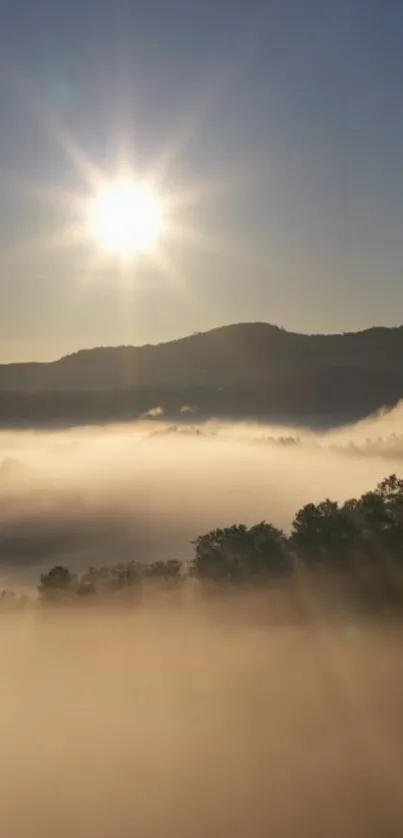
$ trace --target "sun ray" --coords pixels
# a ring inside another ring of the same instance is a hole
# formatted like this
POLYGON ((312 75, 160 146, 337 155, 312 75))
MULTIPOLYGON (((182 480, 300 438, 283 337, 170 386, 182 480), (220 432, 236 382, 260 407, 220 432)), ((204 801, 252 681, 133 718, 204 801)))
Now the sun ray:
POLYGON ((25 104, 42 124, 49 136, 71 163, 77 175, 79 190, 70 191, 48 184, 28 180, 24 182, 9 176, 16 189, 28 197, 67 212, 67 219, 56 231, 54 218, 48 235, 36 235, 13 255, 17 258, 28 258, 32 255, 79 248, 78 261, 85 262, 80 281, 87 285, 101 271, 113 269, 119 275, 118 286, 128 290, 144 272, 142 258, 147 255, 147 271, 152 264, 173 286, 189 292, 189 282, 183 277, 170 248, 182 243, 250 266, 251 253, 246 254, 234 237, 200 229, 196 221, 192 223, 187 210, 197 207, 205 209, 206 205, 259 174, 256 165, 222 173, 169 189, 170 177, 175 178, 175 168, 194 139, 198 140, 221 100, 237 77, 254 44, 254 34, 259 30, 255 20, 236 34, 230 60, 224 62, 219 59, 200 80, 199 91, 174 132, 170 142, 165 143, 156 159, 146 172, 137 172, 133 148, 133 126, 127 123, 127 95, 123 93, 122 106, 121 145, 113 174, 101 171, 55 112, 33 88, 31 83, 15 71, 11 82, 25 104), (142 201, 135 198, 136 189, 144 189, 142 201))
POLYGON ((40 255, 71 248, 83 244, 82 231, 79 222, 71 222, 60 227, 54 232, 48 232, 43 235, 36 234, 29 239, 25 238, 24 245, 19 241, 13 245, 9 244, 7 250, 7 261, 13 264, 20 261, 31 260, 40 255))
POLYGON ((249 187, 256 181, 261 183, 263 178, 267 178, 269 174, 266 167, 254 165, 238 167, 226 173, 221 172, 219 176, 195 179, 181 187, 177 186, 170 198, 170 208, 173 212, 205 204, 210 201, 243 187, 249 187))
POLYGON ((100 181, 102 177, 101 171, 94 164, 71 133, 67 129, 38 93, 33 91, 32 86, 28 84, 27 80, 14 73, 11 81, 13 86, 27 106, 42 123, 50 135, 65 155, 71 162, 88 187, 94 188, 100 181))
POLYGON ((0 177, 2 185, 13 190, 14 194, 25 199, 31 199, 49 204, 53 207, 56 205, 64 209, 79 213, 82 212, 88 199, 84 192, 80 193, 76 191, 64 189, 43 181, 39 181, 32 179, 24 178, 12 172, 1 170, 0 177))
POLYGON ((209 82, 190 113, 183 120, 171 142, 167 144, 147 172, 137 172, 134 160, 132 144, 127 136, 123 142, 113 173, 103 172, 89 157, 51 109, 20 80, 17 85, 30 109, 38 116, 50 135, 77 172, 80 188, 71 191, 30 179, 24 181, 9 174, 4 175, 17 191, 25 196, 49 205, 65 214, 63 226, 51 230, 45 235, 36 235, 15 253, 9 248, 9 257, 28 259, 45 252, 50 254, 72 248, 78 253, 79 270, 73 267, 73 272, 80 275, 80 283, 85 287, 102 272, 113 271, 121 299, 130 294, 140 277, 153 267, 174 287, 183 293, 191 294, 191 283, 182 275, 178 260, 171 257, 178 243, 218 255, 250 268, 251 258, 256 262, 256 255, 246 254, 235 237, 204 230, 189 218, 188 210, 201 207, 204 212, 210 201, 220 200, 222 196, 262 174, 254 164, 190 182, 168 188, 170 171, 194 136, 201 131, 220 97, 233 77, 234 67, 220 67, 220 72, 211 74, 209 82))
POLYGON ((153 256, 153 260, 154 264, 157 269, 171 285, 182 292, 189 293, 189 284, 179 268, 178 264, 171 259, 166 249, 157 248, 153 256))

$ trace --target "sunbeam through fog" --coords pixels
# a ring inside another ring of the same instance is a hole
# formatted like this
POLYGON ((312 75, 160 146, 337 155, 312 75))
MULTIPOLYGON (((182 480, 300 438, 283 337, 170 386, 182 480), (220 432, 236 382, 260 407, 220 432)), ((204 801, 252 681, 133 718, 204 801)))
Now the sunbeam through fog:
POLYGON ((38 577, 38 570, 62 561, 77 570, 89 565, 134 559, 145 562, 170 558, 185 560, 191 556, 191 541, 207 530, 240 522, 250 525, 264 519, 287 530, 297 509, 303 504, 329 497, 342 501, 370 489, 389 472, 399 472, 403 458, 403 438, 401 434, 402 406, 343 429, 320 434, 296 429, 218 422, 173 426, 163 422, 147 420, 132 424, 37 432, 3 431, 0 436, 0 551, 3 585, 15 582, 26 585, 38 577))
MULTIPOLYGON (((24 608, 1 609, 2 690, 0 786, 0 821, 6 837, 76 838, 200 838, 264 838, 271 834, 284 838, 374 838, 398 835, 403 818, 401 707, 403 688, 400 621, 393 613, 382 617, 352 609, 332 613, 330 600, 298 572, 283 585, 217 589, 213 596, 189 576, 176 588, 133 587, 128 598, 77 600, 71 607, 32 597, 24 608)), ((3 586, 30 592, 46 568, 62 563, 78 573, 93 565, 192 557, 192 540, 211 528, 243 522, 249 525, 264 519, 288 530, 298 506, 330 496, 342 500, 366 491, 403 462, 402 406, 355 425, 326 433, 253 424, 221 423, 170 425, 159 415, 131 424, 49 431, 3 431, 0 437, 0 550, 3 586)))

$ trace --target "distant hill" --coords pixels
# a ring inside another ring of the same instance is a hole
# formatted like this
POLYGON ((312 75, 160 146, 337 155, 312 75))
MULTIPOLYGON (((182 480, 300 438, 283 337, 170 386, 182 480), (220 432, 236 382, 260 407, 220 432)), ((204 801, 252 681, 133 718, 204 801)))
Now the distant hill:
POLYGON ((293 333, 265 323, 247 323, 228 326, 157 345, 105 347, 83 350, 50 363, 24 363, 0 365, 0 421, 61 419, 71 417, 97 419, 126 414, 135 415, 161 404, 168 413, 178 414, 184 405, 196 405, 201 415, 250 416, 288 418, 310 416, 335 416, 338 421, 363 415, 403 398, 403 328, 372 328, 361 332, 329 335, 309 335, 293 333))

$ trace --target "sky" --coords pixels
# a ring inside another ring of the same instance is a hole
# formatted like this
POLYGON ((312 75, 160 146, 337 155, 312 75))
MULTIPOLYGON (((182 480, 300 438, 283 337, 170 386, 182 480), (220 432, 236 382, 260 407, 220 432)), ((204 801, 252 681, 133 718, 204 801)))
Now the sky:
POLYGON ((4 0, 0 36, 0 360, 51 359, 86 346, 155 343, 231 322, 263 320, 302 332, 349 331, 376 325, 399 325, 403 318, 403 96, 403 5, 397 0, 303 0, 121 0, 35 0, 4 0), (140 176, 154 176, 162 195, 175 206, 177 234, 160 241, 161 258, 141 257, 128 264, 99 252, 101 248, 85 232, 76 200, 90 199, 94 186, 91 171, 113 180, 123 159, 140 176))

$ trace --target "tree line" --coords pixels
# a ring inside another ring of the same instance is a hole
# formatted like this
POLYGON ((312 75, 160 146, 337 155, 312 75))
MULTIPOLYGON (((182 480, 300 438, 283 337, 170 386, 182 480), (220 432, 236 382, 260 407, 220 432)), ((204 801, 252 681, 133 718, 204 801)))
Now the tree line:
MULTIPOLYGON (((296 512, 289 535, 274 525, 263 521, 251 526, 240 524, 213 530, 197 537, 193 544, 193 558, 186 563, 171 559, 147 565, 134 561, 89 568, 78 575, 65 566, 56 566, 41 575, 38 590, 38 598, 41 603, 54 603, 88 601, 95 599, 127 596, 129 601, 140 599, 144 594, 154 591, 178 591, 189 578, 197 579, 205 589, 270 585, 297 578, 299 574, 310 574, 317 577, 342 580, 346 590, 367 605, 383 602, 400 607, 403 603, 403 479, 393 474, 380 482, 375 489, 341 503, 327 499, 319 503, 308 503, 296 512)), ((27 599, 4 590, 0 597, 0 606, 26 605, 27 599)))

